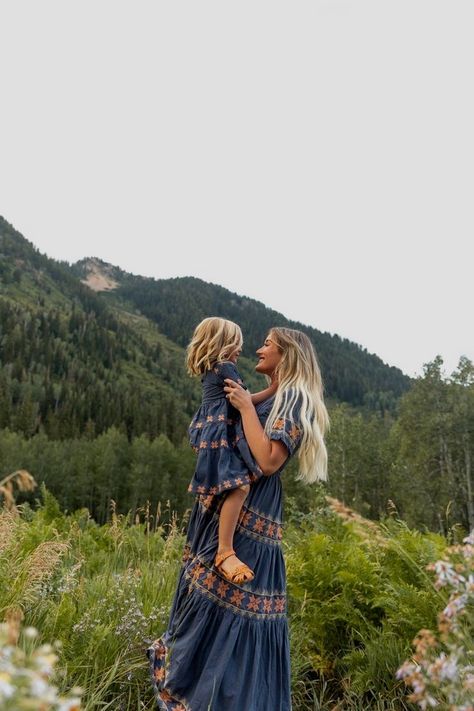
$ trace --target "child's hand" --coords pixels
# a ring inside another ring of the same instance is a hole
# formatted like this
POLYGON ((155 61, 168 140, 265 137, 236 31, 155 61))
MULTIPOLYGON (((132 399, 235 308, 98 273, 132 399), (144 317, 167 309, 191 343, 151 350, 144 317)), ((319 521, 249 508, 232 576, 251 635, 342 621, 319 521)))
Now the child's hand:
POLYGON ((223 389, 226 393, 226 397, 233 406, 240 411, 249 406, 253 407, 249 391, 243 388, 235 381, 227 377, 224 381, 226 384, 223 389))

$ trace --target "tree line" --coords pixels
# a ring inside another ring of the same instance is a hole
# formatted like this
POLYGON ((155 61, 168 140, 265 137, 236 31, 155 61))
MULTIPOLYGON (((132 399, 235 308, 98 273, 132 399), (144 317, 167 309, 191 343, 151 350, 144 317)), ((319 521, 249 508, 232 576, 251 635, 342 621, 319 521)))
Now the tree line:
MULTIPOLYGON (((454 524, 468 530, 474 526, 472 474, 471 464, 474 445, 474 365, 466 358, 461 359, 458 369, 447 379, 442 372, 442 361, 439 357, 425 367, 425 373, 402 398, 396 418, 378 413, 364 414, 343 403, 330 409, 331 427, 327 441, 329 460, 329 478, 326 484, 309 486, 297 481, 297 462, 293 461, 282 475, 286 510, 304 516, 322 490, 375 521, 387 513, 396 514, 413 527, 447 533, 454 524)), ((186 439, 173 443, 164 433, 155 438, 144 434, 130 438, 118 427, 112 427, 98 436, 53 440, 43 432, 31 437, 4 429, 0 433, 0 459, 4 474, 20 468, 27 468, 39 482, 43 480, 65 510, 87 507, 100 524, 107 520, 109 503, 112 498, 122 513, 149 505, 153 509, 161 502, 169 501, 180 517, 194 502, 187 488, 192 475, 195 457, 186 439)))

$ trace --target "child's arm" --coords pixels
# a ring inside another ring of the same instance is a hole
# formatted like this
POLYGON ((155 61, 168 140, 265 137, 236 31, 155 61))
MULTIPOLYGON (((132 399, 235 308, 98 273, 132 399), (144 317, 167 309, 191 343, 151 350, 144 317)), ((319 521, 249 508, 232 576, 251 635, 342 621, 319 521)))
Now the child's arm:
POLYGON ((252 404, 256 405, 257 404, 265 400, 275 394, 276 390, 277 390, 278 382, 274 380, 268 387, 263 390, 253 394, 251 394, 251 398, 252 404))

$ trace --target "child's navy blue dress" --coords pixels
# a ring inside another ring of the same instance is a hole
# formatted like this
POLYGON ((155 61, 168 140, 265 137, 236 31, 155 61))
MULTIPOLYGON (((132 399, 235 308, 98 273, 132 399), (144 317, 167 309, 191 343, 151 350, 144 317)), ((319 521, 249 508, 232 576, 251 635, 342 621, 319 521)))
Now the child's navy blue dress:
POLYGON ((233 489, 245 484, 249 484, 261 477, 263 473, 251 454, 244 435, 239 412, 228 402, 224 388, 226 378, 230 378, 245 387, 235 364, 229 361, 217 363, 202 376, 202 401, 189 426, 189 438, 191 446, 197 454, 196 469, 187 490, 192 493, 217 495, 223 491, 233 489))

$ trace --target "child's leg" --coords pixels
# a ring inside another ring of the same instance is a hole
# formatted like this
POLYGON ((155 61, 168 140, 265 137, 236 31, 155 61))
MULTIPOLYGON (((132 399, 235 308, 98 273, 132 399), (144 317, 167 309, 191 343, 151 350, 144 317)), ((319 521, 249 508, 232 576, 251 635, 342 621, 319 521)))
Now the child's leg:
MULTIPOLYGON (((223 503, 220 512, 218 537, 219 535, 218 552, 222 553, 233 548, 233 538, 239 515, 244 502, 248 495, 250 489, 250 485, 244 485, 230 491, 227 495, 223 503)), ((233 561, 230 557, 229 562, 233 561)))

